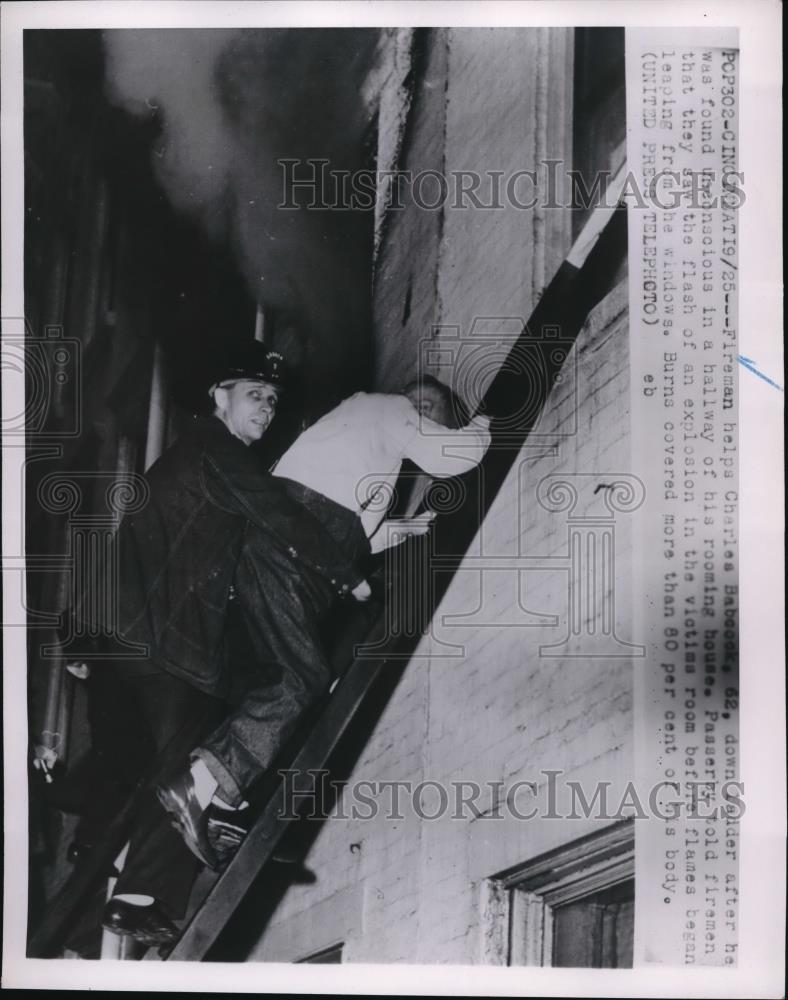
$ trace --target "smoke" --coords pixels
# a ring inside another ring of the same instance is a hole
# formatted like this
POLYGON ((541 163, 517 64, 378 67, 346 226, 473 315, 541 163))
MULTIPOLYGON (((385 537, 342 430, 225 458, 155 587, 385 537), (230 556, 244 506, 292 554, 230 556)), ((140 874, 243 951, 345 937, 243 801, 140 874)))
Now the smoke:
POLYGON ((138 117, 157 120, 163 130, 151 153, 155 173, 176 209, 195 215, 214 234, 218 234, 224 222, 224 199, 231 182, 233 139, 225 123, 225 117, 216 97, 215 70, 218 59, 237 36, 237 31, 125 30, 104 32, 108 97, 111 101, 138 117))
POLYGON ((369 124, 359 90, 372 60, 378 33, 372 29, 125 30, 104 32, 108 97, 129 112, 159 122, 160 130, 151 152, 155 174, 175 208, 197 220, 214 239, 228 242, 254 299, 266 308, 266 339, 302 366, 309 388, 331 399, 359 387, 366 381, 369 356, 369 296, 372 236, 371 212, 279 209, 284 194, 281 159, 328 159, 330 170, 356 170, 367 165, 364 141, 369 124))

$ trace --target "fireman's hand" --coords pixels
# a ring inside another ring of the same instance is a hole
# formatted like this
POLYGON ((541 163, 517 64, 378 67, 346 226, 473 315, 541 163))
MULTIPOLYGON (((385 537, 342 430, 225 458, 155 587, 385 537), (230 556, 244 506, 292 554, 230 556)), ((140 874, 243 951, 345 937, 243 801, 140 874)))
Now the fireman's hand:
POLYGON ((410 537, 417 537, 425 535, 428 531, 435 517, 435 511, 427 511, 416 516, 391 519, 383 522, 371 539, 371 550, 373 554, 380 552, 400 544, 410 537))
POLYGON ((427 511, 423 513, 412 517, 407 517, 394 522, 394 526, 396 533, 404 538, 421 536, 427 533, 431 524, 435 517, 435 511, 427 511))
POLYGON ((366 580, 362 580, 351 592, 354 599, 361 602, 367 601, 371 596, 372 592, 369 584, 366 580))
POLYGON ((41 745, 36 745, 34 752, 33 767, 37 770, 41 771, 47 783, 52 783, 53 778, 51 773, 58 759, 57 751, 41 745))
POLYGON ((66 670, 73 676, 80 680, 86 680, 90 675, 90 668, 89 664, 79 661, 74 661, 66 664, 66 670))

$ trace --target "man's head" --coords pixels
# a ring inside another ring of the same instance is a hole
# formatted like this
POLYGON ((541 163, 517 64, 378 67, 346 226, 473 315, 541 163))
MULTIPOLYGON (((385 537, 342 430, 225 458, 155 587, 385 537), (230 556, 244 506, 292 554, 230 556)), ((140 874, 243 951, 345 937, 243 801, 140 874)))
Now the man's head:
POLYGON ((237 438, 248 446, 261 438, 274 418, 278 397, 278 389, 266 382, 248 379, 218 383, 211 389, 214 402, 214 413, 237 438))
POLYGON ((458 396, 450 388, 433 376, 426 375, 407 384, 402 391, 421 415, 447 427, 457 428, 466 424, 469 419, 466 408, 458 396))
POLYGON ((261 343, 251 341, 233 349, 230 359, 217 372, 218 377, 209 390, 214 406, 214 413, 237 438, 248 446, 263 437, 274 417, 280 392, 284 386, 286 378, 282 356, 277 352, 266 350, 261 343))

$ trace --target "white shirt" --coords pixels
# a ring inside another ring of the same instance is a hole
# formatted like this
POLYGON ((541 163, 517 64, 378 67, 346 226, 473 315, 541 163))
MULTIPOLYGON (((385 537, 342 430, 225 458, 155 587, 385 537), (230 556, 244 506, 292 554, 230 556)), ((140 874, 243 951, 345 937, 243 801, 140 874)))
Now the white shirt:
POLYGON ((448 477, 464 473, 479 463, 490 444, 489 419, 476 416, 465 428, 449 429, 421 415, 404 395, 374 394, 359 392, 350 397, 303 432, 277 463, 273 474, 299 482, 360 515, 367 536, 371 538, 388 509, 403 458, 408 458, 433 477, 448 477))

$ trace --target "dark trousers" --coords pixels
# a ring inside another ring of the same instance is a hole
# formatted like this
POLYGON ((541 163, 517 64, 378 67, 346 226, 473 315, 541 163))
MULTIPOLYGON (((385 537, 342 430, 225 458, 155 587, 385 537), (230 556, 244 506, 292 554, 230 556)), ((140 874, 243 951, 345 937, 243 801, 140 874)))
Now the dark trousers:
MULTIPOLYGON (((338 597, 333 583, 296 562, 284 548, 274 548, 254 525, 248 524, 236 572, 234 588, 243 630, 249 641, 247 684, 238 706, 197 750, 219 783, 221 797, 231 805, 239 805, 248 789, 268 768, 293 731, 304 712, 328 689, 332 676, 325 650, 326 620, 338 597)), ((369 546, 358 517, 351 512, 307 488, 283 479, 282 484, 297 501, 308 507, 355 562, 368 552, 369 546)), ((236 673, 242 668, 236 655, 236 673)))
MULTIPOLYGON (((218 781, 220 796, 231 805, 239 805, 247 789, 265 772, 306 711, 327 690, 332 676, 324 650, 325 622, 337 598, 333 584, 295 560, 284 546, 273 546, 267 536, 249 522, 234 579, 234 595, 228 619, 230 686, 226 700, 218 701, 160 670, 125 678, 135 707, 142 715, 158 755, 175 733, 192 733, 196 756, 202 757, 218 781)), ((132 834, 128 856, 115 893, 139 893, 153 896, 175 920, 184 914, 198 865, 153 795, 132 834)), ((354 560, 369 552, 369 546, 358 518, 351 512, 304 487, 281 480, 298 501, 309 507, 354 560)))

